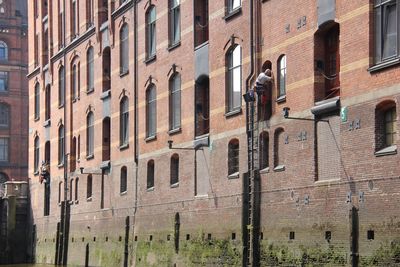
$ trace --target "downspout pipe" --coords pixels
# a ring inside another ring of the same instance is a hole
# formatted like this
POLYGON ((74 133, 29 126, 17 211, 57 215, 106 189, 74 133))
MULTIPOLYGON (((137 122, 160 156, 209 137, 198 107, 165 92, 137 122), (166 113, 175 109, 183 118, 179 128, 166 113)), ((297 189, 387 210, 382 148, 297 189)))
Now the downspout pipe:
POLYGON ((134 91, 134 137, 135 143, 134 147, 135 181, 135 186, 134 190, 135 194, 134 210, 133 217, 133 227, 135 227, 136 215, 138 203, 138 179, 139 171, 138 173, 139 163, 139 159, 138 161, 139 153, 138 128, 138 21, 137 17, 138 13, 137 11, 138 7, 137 7, 140 0, 134 0, 133 16, 134 24, 133 28, 134 32, 134 85, 133 83, 134 91))

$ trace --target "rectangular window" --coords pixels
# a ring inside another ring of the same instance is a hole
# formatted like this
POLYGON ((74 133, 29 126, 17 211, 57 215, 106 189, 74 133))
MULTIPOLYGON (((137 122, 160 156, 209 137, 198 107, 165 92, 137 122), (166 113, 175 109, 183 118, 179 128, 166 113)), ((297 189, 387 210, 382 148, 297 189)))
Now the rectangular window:
POLYGON ((0 92, 3 92, 8 91, 8 72, 0 71, 0 92))
POLYGON ((0 161, 4 162, 8 162, 9 158, 9 139, 7 138, 0 138, 0 161))
POLYGON ((236 10, 237 9, 241 7, 241 0, 228 0, 227 3, 227 13, 229 14, 236 10))
POLYGON ((94 17, 93 12, 94 8, 93 4, 93 0, 86 0, 86 11, 87 19, 86 28, 88 29, 93 25, 94 21, 94 17))
POLYGON ((156 10, 155 6, 150 6, 147 12, 146 17, 146 32, 147 36, 146 41, 146 46, 147 58, 152 58, 156 53, 156 10))
POLYGON ((63 46, 64 40, 64 30, 63 32, 64 26, 64 19, 63 2, 64 1, 60 0, 58 2, 58 47, 60 50, 63 46))
POLYGON ((39 38, 38 34, 36 34, 34 40, 34 66, 37 67, 39 63, 39 38))
POLYGON ((170 2, 169 17, 169 24, 170 22, 169 29, 169 45, 171 46, 175 45, 180 42, 180 0, 169 0, 170 2))
POLYGON ((79 30, 78 17, 77 0, 73 0, 72 2, 71 13, 71 40, 75 39, 78 35, 79 30))
POLYGON ((399 14, 399 0, 375 0, 374 10, 375 32, 375 63, 379 63, 399 56, 399 14))
POLYGON ((195 0, 194 13, 194 40, 195 48, 199 46, 208 41, 209 37, 209 21, 208 4, 208 0, 197 0, 196 2, 195 0))

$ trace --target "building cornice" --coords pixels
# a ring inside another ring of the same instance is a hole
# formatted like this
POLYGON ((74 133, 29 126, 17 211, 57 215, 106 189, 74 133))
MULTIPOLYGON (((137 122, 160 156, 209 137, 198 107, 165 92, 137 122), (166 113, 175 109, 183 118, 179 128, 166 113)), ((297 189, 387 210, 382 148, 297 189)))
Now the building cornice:
POLYGON ((123 14, 131 8, 133 7, 133 0, 128 0, 114 11, 111 15, 112 19, 114 20, 119 17, 119 16, 123 14))

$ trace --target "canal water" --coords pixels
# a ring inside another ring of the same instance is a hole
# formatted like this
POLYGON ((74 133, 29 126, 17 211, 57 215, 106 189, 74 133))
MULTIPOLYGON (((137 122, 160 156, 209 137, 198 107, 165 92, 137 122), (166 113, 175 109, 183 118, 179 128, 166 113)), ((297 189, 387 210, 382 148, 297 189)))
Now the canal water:
POLYGON ((17 265, 0 265, 2 267, 44 267, 55 266, 53 265, 37 264, 19 264, 17 265))

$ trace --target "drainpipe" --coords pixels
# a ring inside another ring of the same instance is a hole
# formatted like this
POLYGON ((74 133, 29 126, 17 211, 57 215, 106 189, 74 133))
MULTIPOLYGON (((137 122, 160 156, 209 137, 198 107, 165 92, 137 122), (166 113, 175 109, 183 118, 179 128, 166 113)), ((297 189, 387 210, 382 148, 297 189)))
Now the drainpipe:
POLYGON ((138 170, 139 164, 138 160, 139 154, 138 128, 138 27, 137 14, 138 14, 137 10, 137 6, 140 0, 134 0, 134 7, 133 12, 134 12, 133 16, 134 24, 133 29, 134 27, 134 137, 135 143, 134 147, 135 175, 135 190, 134 188, 135 196, 134 208, 133 219, 133 227, 135 227, 136 216, 138 201, 138 177, 139 173, 138 170))

